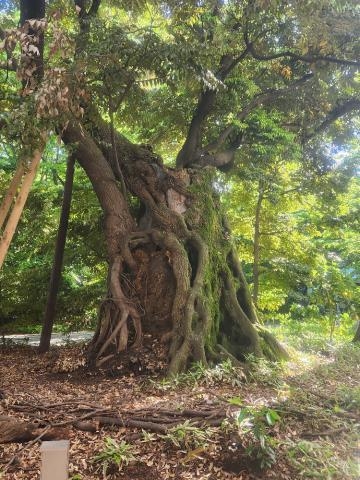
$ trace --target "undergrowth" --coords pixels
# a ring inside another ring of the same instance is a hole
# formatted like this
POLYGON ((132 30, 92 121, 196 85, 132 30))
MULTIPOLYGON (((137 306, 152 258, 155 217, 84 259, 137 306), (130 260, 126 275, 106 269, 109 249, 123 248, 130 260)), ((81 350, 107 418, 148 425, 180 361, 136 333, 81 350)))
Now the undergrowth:
POLYGON ((275 449, 276 441, 268 434, 271 428, 280 421, 280 416, 277 411, 267 407, 262 407, 259 409, 252 407, 244 407, 234 414, 234 424, 241 442, 246 446, 246 451, 251 458, 257 461, 261 469, 270 468, 276 461, 276 453, 275 449))
POLYGON ((159 437, 172 444, 176 447, 180 449, 184 449, 187 451, 206 446, 211 440, 210 440, 214 433, 214 429, 209 427, 203 429, 193 425, 189 420, 187 420, 181 424, 177 425, 173 427, 164 435, 159 435, 159 437))
POLYGON ((110 437, 106 437, 104 441, 104 449, 95 456, 92 461, 95 463, 100 464, 98 470, 102 470, 103 477, 105 478, 109 470, 116 470, 120 471, 123 467, 127 465, 131 462, 136 460, 135 451, 133 446, 125 441, 118 442, 110 437))
POLYGON ((287 314, 282 315, 278 314, 275 321, 266 322, 266 326, 280 341, 284 342, 289 346, 303 352, 325 355, 326 356, 334 354, 335 351, 343 345, 350 343, 355 333, 354 327, 354 323, 350 318, 345 318, 333 325, 328 318, 318 318, 296 319, 287 314))
POLYGON ((230 360, 227 360, 211 368, 210 368, 200 363, 194 363, 190 369, 187 372, 174 375, 170 377, 159 380, 149 379, 150 383, 155 390, 166 391, 174 389, 186 387, 195 387, 199 385, 211 386, 222 385, 240 386, 244 381, 246 377, 243 369, 233 365, 230 360))
POLYGON ((290 463, 294 467, 297 472, 298 478, 307 479, 315 479, 328 480, 348 478, 353 478, 354 480, 358 478, 358 466, 355 460, 349 456, 346 458, 340 458, 336 451, 334 444, 328 440, 316 440, 312 441, 306 440, 301 440, 296 442, 289 442, 287 453, 290 463))

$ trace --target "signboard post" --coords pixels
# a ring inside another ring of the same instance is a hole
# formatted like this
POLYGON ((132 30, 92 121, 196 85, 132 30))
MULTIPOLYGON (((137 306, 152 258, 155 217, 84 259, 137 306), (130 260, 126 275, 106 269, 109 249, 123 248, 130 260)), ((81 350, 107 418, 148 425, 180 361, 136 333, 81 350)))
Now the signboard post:
POLYGON ((60 441, 44 441, 40 447, 42 463, 41 468, 41 480, 68 480, 69 451, 69 440, 62 440, 60 441))

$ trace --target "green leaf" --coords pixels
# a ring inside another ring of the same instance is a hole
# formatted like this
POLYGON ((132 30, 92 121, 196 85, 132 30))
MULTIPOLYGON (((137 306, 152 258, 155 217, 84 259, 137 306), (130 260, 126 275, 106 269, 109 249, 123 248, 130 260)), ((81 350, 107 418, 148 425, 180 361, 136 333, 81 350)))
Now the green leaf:
POLYGON ((269 409, 266 412, 265 417, 267 422, 269 426, 272 426, 280 420, 280 416, 279 415, 275 410, 269 409))

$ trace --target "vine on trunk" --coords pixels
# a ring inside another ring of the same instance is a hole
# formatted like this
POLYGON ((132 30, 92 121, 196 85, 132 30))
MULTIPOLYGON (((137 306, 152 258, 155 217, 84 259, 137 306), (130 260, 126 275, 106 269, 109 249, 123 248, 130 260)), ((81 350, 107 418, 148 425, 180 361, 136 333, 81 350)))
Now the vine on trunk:
MULTIPOLYGON (((258 320, 237 255, 231 241, 227 221, 214 187, 215 169, 211 167, 200 169, 173 169, 165 167, 157 156, 148 148, 133 145, 116 135, 116 148, 121 154, 121 170, 128 190, 138 201, 141 207, 137 225, 118 245, 118 251, 109 255, 110 259, 108 286, 108 297, 103 304, 100 315, 98 328, 90 348, 89 357, 99 366, 129 346, 129 340, 132 339, 131 348, 139 347, 142 332, 151 332, 169 344, 169 374, 175 374, 186 369, 191 362, 198 361, 205 363, 230 358, 234 361, 243 361, 248 353, 259 356, 263 354, 262 343, 266 342, 273 358, 277 343, 272 337, 263 336, 262 342, 256 324, 258 320), (160 292, 168 292, 160 297, 153 294, 153 283, 158 283, 160 292)), ((109 145, 114 145, 114 135, 111 143, 106 141, 111 133, 105 123, 99 119, 98 126, 98 144, 116 176, 114 153, 109 145)))

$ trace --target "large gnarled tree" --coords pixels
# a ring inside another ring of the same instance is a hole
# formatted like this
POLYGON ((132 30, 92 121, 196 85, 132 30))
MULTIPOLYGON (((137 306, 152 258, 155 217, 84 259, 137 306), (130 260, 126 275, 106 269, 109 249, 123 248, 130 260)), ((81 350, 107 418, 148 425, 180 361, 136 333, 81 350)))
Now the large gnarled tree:
POLYGON ((256 121, 256 112, 278 112, 279 129, 292 132, 293 140, 305 144, 329 129, 337 120, 359 109, 360 102, 353 91, 359 45, 356 33, 356 4, 323 1, 297 2, 263 0, 239 2, 208 1, 204 2, 147 2, 146 15, 142 15, 142 2, 117 2, 76 0, 74 5, 54 2, 48 12, 50 45, 43 46, 43 23, 30 19, 43 17, 44 2, 21 1, 22 37, 16 36, 26 50, 19 62, 13 56, 11 35, 4 33, 8 69, 17 70, 23 83, 22 94, 30 114, 37 115, 37 129, 50 124, 71 151, 90 179, 104 213, 104 230, 109 267, 107 295, 100 308, 98 327, 90 347, 90 359, 100 365, 126 348, 140 346, 144 332, 161 337, 169 346, 169 372, 174 373, 185 370, 191 361, 215 361, 228 357, 241 360, 249 353, 275 358, 284 353, 279 344, 260 325, 220 199, 222 189, 216 183, 217 171, 233 169, 253 144, 277 142, 256 121), (165 142, 184 140, 175 160, 165 165, 150 145, 131 142, 120 131, 123 125, 131 132, 131 121, 148 138, 155 138, 165 152, 165 142), (348 85, 346 98, 340 93, 343 82, 348 85))

